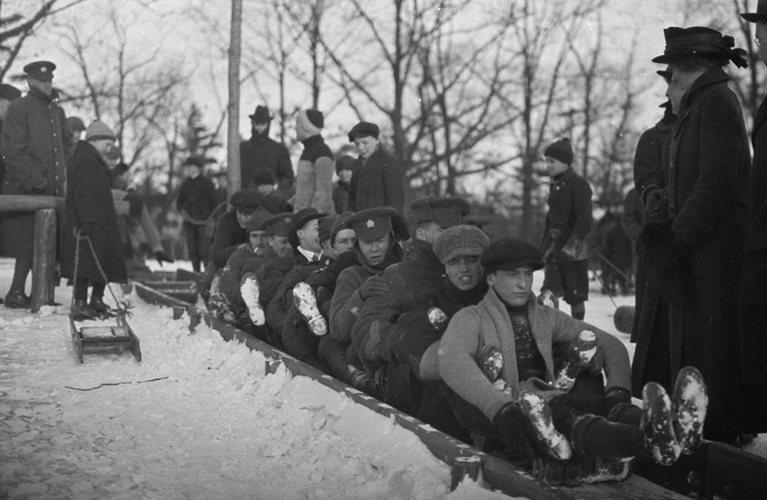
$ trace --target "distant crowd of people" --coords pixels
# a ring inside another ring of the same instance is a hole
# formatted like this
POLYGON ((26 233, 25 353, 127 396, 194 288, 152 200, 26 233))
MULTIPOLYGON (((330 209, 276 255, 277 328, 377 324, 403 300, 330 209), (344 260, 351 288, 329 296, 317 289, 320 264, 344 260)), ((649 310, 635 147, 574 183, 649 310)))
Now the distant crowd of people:
MULTIPOLYGON (((550 483, 574 485, 584 481, 625 479, 631 472, 630 459, 641 456, 665 466, 696 450, 704 437, 742 446, 767 426, 767 401, 757 396, 767 383, 764 334, 767 261, 764 157, 767 153, 767 104, 760 108, 753 133, 754 165, 741 109, 722 66, 745 66, 745 53, 728 37, 710 28, 666 28, 664 53, 652 60, 668 66, 658 72, 668 85, 664 118, 640 137, 635 160, 635 189, 628 194, 623 215, 608 214, 597 226, 601 250, 603 287, 611 293, 636 289, 637 307, 631 340, 637 343, 633 366, 623 342, 585 321, 589 289, 589 262, 594 257, 592 189, 573 168, 574 151, 568 138, 550 142, 544 153, 550 185, 544 235, 540 246, 513 237, 494 240, 470 220, 471 205, 459 197, 417 198, 405 213, 405 178, 399 162, 381 147, 379 126, 363 120, 348 130, 359 156, 335 156, 323 139, 324 115, 316 109, 303 109, 296 116, 296 134, 304 149, 294 170, 286 147, 268 136, 273 115, 262 105, 251 115, 252 137, 241 144, 241 189, 222 200, 199 158, 189 157, 176 201, 193 269, 202 273, 201 297, 211 314, 310 365, 457 438, 531 468, 536 476, 550 483), (534 272, 545 272, 540 294, 533 293, 534 272), (559 310, 559 300, 568 303, 570 315, 559 310)), ((74 284, 72 315, 78 321, 108 317, 110 310, 103 300, 105 284, 128 279, 115 200, 129 201, 129 219, 144 222, 145 207, 119 183, 126 170, 114 157, 115 133, 98 119, 84 128, 84 139, 76 142, 52 87, 53 63, 41 61, 25 65, 30 89, 26 96, 7 84, 0 85, 0 98, 10 101, 2 123, 3 194, 65 196, 66 206, 61 224, 61 274, 74 284)), ((32 214, 8 213, 3 219, 3 241, 17 263, 5 307, 30 308, 24 288, 32 260, 32 214)), ((760 0, 757 12, 743 15, 756 25, 757 40, 767 36, 767 0, 760 0)), ((158 246, 157 260, 170 260, 158 246)), ((767 62, 767 48, 758 53, 767 62)))

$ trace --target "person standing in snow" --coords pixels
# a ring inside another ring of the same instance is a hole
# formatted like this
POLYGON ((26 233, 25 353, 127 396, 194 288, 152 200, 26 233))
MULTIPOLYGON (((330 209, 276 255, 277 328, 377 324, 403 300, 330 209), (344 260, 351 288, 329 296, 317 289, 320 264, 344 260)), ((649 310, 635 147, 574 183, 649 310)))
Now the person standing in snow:
POLYGON ((216 205, 216 193, 214 183, 203 174, 205 162, 203 158, 189 157, 183 164, 186 178, 181 184, 176 202, 176 207, 184 218, 183 229, 186 239, 188 255, 194 271, 199 272, 210 251, 210 238, 207 232, 207 225, 216 205))
MULTIPOLYGON (((25 96, 15 100, 9 106, 3 123, 0 153, 4 159, 6 169, 2 187, 2 194, 15 195, 33 195, 64 196, 67 161, 73 150, 73 146, 64 111, 56 104, 58 93, 53 87, 52 82, 56 65, 48 61, 36 61, 23 67, 30 90, 25 96)), ((31 212, 10 212, 3 215, 3 233, 5 238, 6 254, 16 259, 13 278, 5 300, 5 307, 27 309, 31 308, 31 298, 25 294, 26 281, 32 266, 35 214, 31 212)))
MULTIPOLYGON (((669 302, 670 340, 670 365, 672 377, 684 366, 691 365, 699 369, 709 383, 711 402, 706 424, 706 438, 740 445, 749 440, 759 417, 756 407, 763 404, 743 385, 737 332, 739 328, 739 298, 747 217, 747 197, 750 156, 748 137, 739 100, 728 84, 731 78, 723 68, 732 61, 738 68, 748 65, 744 50, 734 48, 734 39, 708 27, 669 27, 664 30, 666 44, 663 54, 652 59, 654 63, 668 64, 672 74, 672 82, 685 90, 671 135, 667 190, 665 253, 660 254, 660 263, 667 263, 666 274, 675 290, 669 302)), ((655 209, 655 199, 663 200, 663 191, 645 193, 648 211, 655 209)))
POLYGON ((320 111, 312 109, 298 111, 296 122, 296 132, 298 140, 303 143, 304 149, 298 162, 296 180, 296 191, 293 205, 296 212, 309 208, 328 215, 336 215, 332 196, 333 182, 333 175, 335 171, 335 159, 321 134, 324 124, 324 117, 320 111))
POLYGON ((78 143, 67 167, 67 187, 62 264, 62 276, 74 281, 72 316, 75 321, 91 320, 108 317, 112 311, 102 300, 108 282, 127 283, 127 273, 111 189, 111 175, 105 155, 115 142, 115 134, 104 122, 95 121, 88 126, 84 140, 78 143), (91 289, 90 302, 87 297, 89 285, 91 289))
POLYGON ((588 238, 592 224, 592 191, 587 181, 575 173, 571 166, 574 155, 569 139, 565 138, 554 142, 547 147, 544 153, 548 174, 551 179, 543 245, 543 258, 546 263, 545 277, 542 290, 551 292, 555 297, 564 299, 571 307, 571 315, 575 318, 581 320, 585 318, 585 302, 588 298, 588 275, 589 255, 588 238))
MULTIPOLYGON (((740 291, 740 318, 741 322, 740 345, 743 379, 752 394, 767 394, 767 338, 764 334, 764 326, 767 322, 767 97, 762 102, 757 112, 751 137, 754 153, 748 195, 748 224, 744 246, 744 255, 743 280, 740 291)), ((756 32, 755 37, 758 54, 763 63, 767 64, 767 1, 759 0, 756 13, 747 13, 740 15, 747 21, 754 23, 756 32)), ((760 424, 751 430, 757 433, 767 432, 767 408, 758 408, 759 414, 764 415, 756 421, 760 424)), ((767 398, 758 398, 763 404, 767 406, 767 398)))
POLYGON ((384 206, 389 206, 402 213, 405 201, 403 172, 397 160, 391 155, 382 149, 379 140, 379 127, 373 123, 363 121, 356 124, 348 134, 349 141, 355 144, 359 152, 359 156, 355 162, 355 166, 349 190, 349 209, 355 211, 384 206))
POLYGON ((267 169, 277 181, 279 191, 286 193, 292 189, 294 180, 294 174, 289 153, 285 146, 269 137, 270 127, 272 119, 271 114, 266 106, 258 105, 254 113, 250 115, 252 135, 250 139, 240 144, 241 180, 242 189, 256 188, 254 176, 256 172, 263 168, 267 169))

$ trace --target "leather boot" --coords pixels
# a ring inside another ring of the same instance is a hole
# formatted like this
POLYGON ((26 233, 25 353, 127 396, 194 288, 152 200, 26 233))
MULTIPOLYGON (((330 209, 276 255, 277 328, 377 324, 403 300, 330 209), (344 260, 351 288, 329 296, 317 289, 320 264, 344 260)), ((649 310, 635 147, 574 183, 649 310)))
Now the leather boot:
POLYGON ((99 319, 99 314, 95 311, 88 305, 84 299, 79 299, 74 302, 71 308, 70 313, 74 321, 82 321, 95 320, 99 319))

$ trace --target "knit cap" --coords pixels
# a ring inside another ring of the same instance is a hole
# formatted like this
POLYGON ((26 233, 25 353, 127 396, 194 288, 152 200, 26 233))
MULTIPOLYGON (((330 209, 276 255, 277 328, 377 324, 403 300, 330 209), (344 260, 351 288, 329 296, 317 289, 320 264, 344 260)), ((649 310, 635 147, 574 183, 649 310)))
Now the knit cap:
POLYGON ((331 238, 332 230, 333 225, 337 218, 334 214, 333 216, 327 216, 320 219, 318 225, 318 229, 319 241, 322 242, 331 238))
POLYGON ((303 140, 307 138, 320 134, 324 125, 324 119, 323 115, 320 111, 312 109, 300 110, 297 115, 296 123, 297 135, 299 140, 303 140))
POLYGON ((331 227, 331 231, 330 235, 331 241, 334 241, 336 236, 340 230, 349 228, 346 225, 346 221, 355 213, 351 211, 345 211, 335 217, 333 223, 331 227))
POLYGON ((96 120, 87 127, 85 140, 90 141, 95 141, 104 139, 108 139, 115 140, 116 137, 112 129, 103 122, 98 120, 96 120))
POLYGON ((481 255, 483 251, 490 243, 490 239, 482 230, 475 226, 467 225, 457 225, 444 230, 440 235, 434 244, 433 249, 440 262, 444 264, 459 255, 481 255))
POLYGON ((544 156, 558 160, 567 165, 569 165, 573 162, 574 154, 569 138, 564 138, 554 142, 545 149, 544 156))
POLYGON ((337 158, 336 163, 336 173, 338 173, 342 170, 348 170, 355 171, 355 160, 352 156, 344 154, 337 158))

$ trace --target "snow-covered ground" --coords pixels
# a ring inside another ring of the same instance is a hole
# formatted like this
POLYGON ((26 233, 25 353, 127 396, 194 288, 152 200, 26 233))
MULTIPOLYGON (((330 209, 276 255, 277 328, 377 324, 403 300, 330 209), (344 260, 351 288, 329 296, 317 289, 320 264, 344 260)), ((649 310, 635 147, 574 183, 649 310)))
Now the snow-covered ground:
MULTIPOLYGON (((0 308, 0 499, 98 498, 225 499, 508 499, 468 481, 450 493, 450 467, 434 458, 416 436, 381 416, 304 377, 293 377, 283 369, 265 376, 265 357, 235 342, 225 343, 217 333, 201 324, 190 336, 187 319, 173 320, 171 309, 149 306, 134 295, 127 298, 135 305, 130 323, 140 339, 143 358, 139 364, 129 355, 86 355, 84 364, 76 364, 67 319, 71 288, 58 287, 55 299, 65 305, 45 308, 38 314, 0 308)), ((615 332, 612 316, 617 305, 633 305, 633 297, 610 298, 594 292, 587 304, 587 321, 610 332, 615 332)), ((0 259, 0 294, 6 290, 12 273, 12 260, 0 259)), ((615 333, 630 347, 628 335, 615 333)), ((761 439, 756 450, 767 448, 761 439)))

